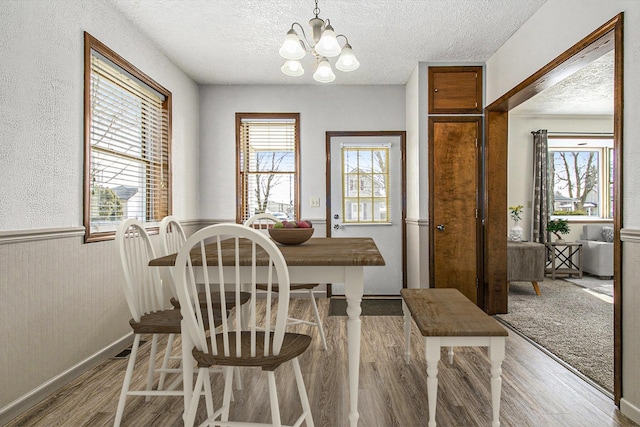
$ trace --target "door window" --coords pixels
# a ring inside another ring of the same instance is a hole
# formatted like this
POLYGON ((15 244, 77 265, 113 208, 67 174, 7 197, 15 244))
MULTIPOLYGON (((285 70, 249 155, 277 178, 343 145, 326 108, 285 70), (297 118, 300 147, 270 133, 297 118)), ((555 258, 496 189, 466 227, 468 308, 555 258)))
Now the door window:
POLYGON ((390 223, 388 190, 389 172, 388 167, 389 147, 380 145, 372 146, 346 146, 342 145, 342 167, 343 193, 342 206, 344 223, 354 224, 363 223, 369 224, 376 223, 390 223))

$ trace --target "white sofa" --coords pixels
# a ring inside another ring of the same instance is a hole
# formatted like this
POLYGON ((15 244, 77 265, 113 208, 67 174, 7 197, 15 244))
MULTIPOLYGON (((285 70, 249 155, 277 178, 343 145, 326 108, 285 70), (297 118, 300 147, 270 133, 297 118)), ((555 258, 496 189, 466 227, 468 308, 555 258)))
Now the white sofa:
POLYGON ((583 232, 581 238, 577 243, 582 243, 582 267, 584 272, 603 278, 608 278, 613 276, 613 226, 608 224, 589 224, 583 226, 583 232))

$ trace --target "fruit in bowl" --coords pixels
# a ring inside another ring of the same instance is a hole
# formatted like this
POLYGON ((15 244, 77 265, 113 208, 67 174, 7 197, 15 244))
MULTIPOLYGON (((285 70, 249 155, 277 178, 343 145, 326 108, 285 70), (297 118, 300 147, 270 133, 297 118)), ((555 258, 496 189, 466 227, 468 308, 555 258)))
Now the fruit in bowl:
POLYGON ((314 230, 310 221, 302 220, 294 221, 296 220, 291 220, 287 221, 277 222, 273 227, 268 229, 269 234, 273 240, 281 244, 288 245, 297 245, 306 242, 313 234, 314 230))

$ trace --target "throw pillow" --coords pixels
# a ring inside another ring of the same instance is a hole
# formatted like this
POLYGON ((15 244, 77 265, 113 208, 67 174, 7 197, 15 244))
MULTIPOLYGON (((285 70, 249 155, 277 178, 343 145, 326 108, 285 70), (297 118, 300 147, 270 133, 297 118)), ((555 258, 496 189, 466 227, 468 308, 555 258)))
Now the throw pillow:
POLYGON ((603 226, 602 229, 602 237, 603 241, 608 242, 613 242, 614 238, 614 231, 613 227, 607 226, 603 226))

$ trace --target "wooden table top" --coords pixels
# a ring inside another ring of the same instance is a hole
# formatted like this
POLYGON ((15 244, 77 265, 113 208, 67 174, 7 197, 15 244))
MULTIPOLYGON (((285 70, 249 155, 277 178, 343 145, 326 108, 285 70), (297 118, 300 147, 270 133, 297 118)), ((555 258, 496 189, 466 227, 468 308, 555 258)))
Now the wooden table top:
MULTIPOLYGON (((289 267, 300 266, 384 266, 385 262, 372 238, 313 238, 300 245, 278 245, 289 267)), ((251 246, 248 240, 241 239, 240 250, 240 265, 251 265, 251 246)), ((149 266, 174 266, 177 254, 174 254, 154 259, 149 262, 149 266)), ((223 265, 233 265, 233 251, 232 244, 223 242, 223 265)), ((211 257, 207 256, 208 265, 217 265, 217 256, 215 250, 211 251, 207 250, 211 257)), ((259 249, 258 254, 264 254, 264 259, 258 259, 257 265, 267 265, 266 253, 259 249)), ((192 265, 202 265, 202 261, 199 256, 192 256, 192 265)))
POLYGON ((508 332, 494 319, 473 303, 456 289, 448 288, 426 288, 421 289, 402 289, 401 294, 423 336, 508 336, 508 332))

